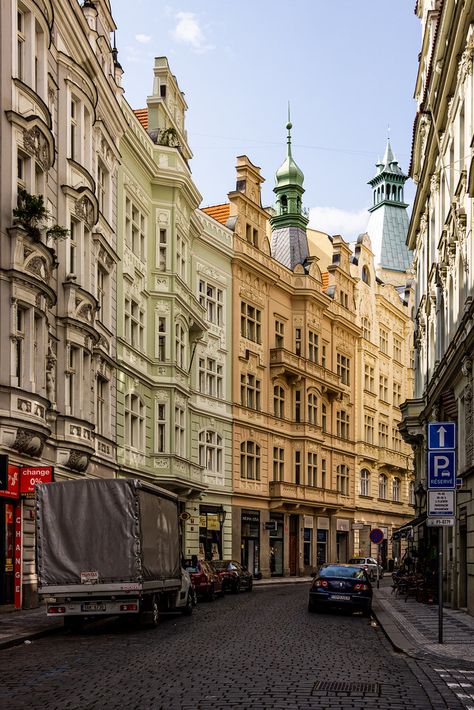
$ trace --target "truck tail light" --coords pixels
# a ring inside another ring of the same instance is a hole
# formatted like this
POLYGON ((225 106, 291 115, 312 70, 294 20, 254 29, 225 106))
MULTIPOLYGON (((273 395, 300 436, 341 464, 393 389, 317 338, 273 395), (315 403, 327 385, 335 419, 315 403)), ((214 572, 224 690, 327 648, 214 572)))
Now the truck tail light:
POLYGON ((55 613, 59 614, 63 614, 66 612, 66 608, 63 606, 48 606, 48 613, 54 614, 55 613))
POLYGON ((135 603, 129 603, 127 604, 121 604, 120 607, 120 611, 138 611, 138 605, 135 603))

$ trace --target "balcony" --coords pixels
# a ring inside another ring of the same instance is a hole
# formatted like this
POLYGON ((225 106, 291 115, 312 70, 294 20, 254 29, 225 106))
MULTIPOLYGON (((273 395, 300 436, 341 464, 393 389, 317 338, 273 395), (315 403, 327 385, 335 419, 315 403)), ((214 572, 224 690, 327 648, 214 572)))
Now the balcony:
POLYGON ((154 477, 154 482, 176 493, 189 499, 196 498, 208 487, 204 481, 203 474, 203 467, 190 462, 183 458, 168 454, 161 454, 153 457, 154 477))
POLYGON ((269 487, 270 497, 273 501, 278 500, 278 505, 297 506, 311 505, 312 507, 319 506, 326 508, 332 508, 335 510, 350 505, 350 498, 335 491, 326 489, 300 485, 286 482, 270 482, 269 487))
POLYGON ((405 442, 411 445, 418 445, 423 441, 424 435, 424 425, 421 418, 422 413, 425 407, 425 402, 423 398, 405 400, 400 407, 403 418, 398 427, 405 442))
POLYGON ((270 365, 273 377, 281 375, 294 382, 304 376, 317 380, 321 385, 326 395, 330 398, 334 398, 343 394, 346 390, 341 384, 339 376, 333 372, 307 359, 297 355, 283 348, 275 348, 270 350, 270 365))

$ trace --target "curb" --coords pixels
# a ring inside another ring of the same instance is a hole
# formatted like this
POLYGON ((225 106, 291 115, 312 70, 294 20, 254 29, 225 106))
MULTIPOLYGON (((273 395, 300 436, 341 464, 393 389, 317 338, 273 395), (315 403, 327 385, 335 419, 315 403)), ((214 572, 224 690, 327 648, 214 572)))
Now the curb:
POLYGON ((0 640, 0 650, 6 649, 14 646, 23 644, 27 641, 31 641, 49 635, 51 635, 63 630, 63 625, 54 625, 56 626, 47 627, 40 630, 29 633, 25 633, 2 640, 0 640))

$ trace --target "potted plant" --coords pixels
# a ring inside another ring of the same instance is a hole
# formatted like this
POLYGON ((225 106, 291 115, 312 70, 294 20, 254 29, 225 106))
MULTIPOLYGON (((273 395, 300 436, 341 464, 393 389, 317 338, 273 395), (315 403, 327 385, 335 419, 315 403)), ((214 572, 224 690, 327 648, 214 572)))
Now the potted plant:
POLYGON ((67 229, 57 224, 47 228, 47 221, 50 215, 44 204, 44 199, 42 195, 31 195, 25 188, 18 188, 18 194, 17 207, 13 209, 13 216, 15 224, 20 225, 34 241, 39 241, 43 231, 49 236, 57 239, 61 239, 66 237, 68 233, 67 229))

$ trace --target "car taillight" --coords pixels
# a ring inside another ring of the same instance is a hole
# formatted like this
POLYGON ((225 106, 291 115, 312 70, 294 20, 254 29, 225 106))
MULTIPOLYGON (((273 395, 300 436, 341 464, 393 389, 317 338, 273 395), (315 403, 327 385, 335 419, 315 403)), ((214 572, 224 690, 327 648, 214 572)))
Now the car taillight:
POLYGON ((66 608, 63 606, 49 606, 48 609, 48 613, 56 613, 61 614, 66 612, 66 608))
POLYGON ((129 604, 121 604, 120 607, 120 611, 138 611, 138 607, 136 603, 131 603, 129 604))
POLYGON ((362 583, 358 583, 354 585, 354 590, 357 591, 364 591, 369 589, 369 586, 366 584, 362 583))
POLYGON ((315 582, 315 586, 318 587, 328 587, 328 582, 325 580, 318 580, 315 582))

